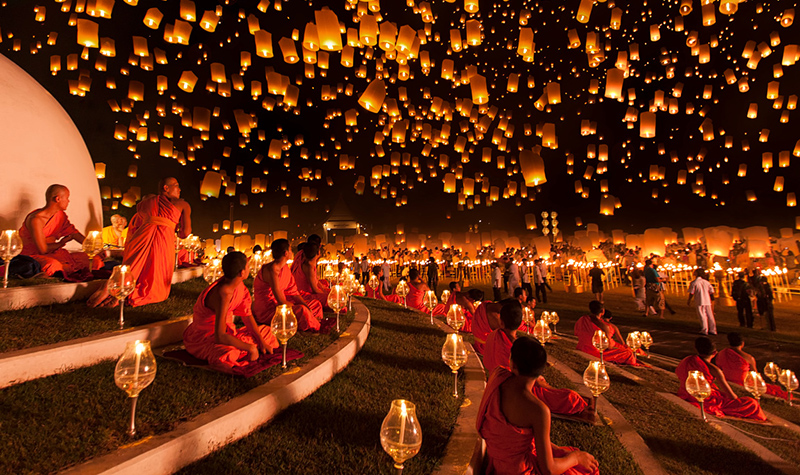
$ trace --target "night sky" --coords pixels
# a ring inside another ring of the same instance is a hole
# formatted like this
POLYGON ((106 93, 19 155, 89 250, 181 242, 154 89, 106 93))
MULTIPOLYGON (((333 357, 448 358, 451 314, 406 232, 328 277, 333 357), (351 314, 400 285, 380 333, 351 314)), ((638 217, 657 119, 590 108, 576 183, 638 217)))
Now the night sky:
MULTIPOLYGON (((679 2, 595 2, 586 24, 575 18, 581 1, 481 1, 476 13, 468 11, 473 0, 356 2, 264 1, 194 2, 147 0, 114 2, 109 18, 93 17, 110 1, 42 1, 44 19, 37 18, 34 1, 4 1, 0 10, 0 51, 38 80, 66 109, 83 135, 94 161, 108 165, 100 186, 152 193, 160 176, 176 175, 192 208, 196 235, 218 238, 211 227, 232 215, 249 224, 249 234, 286 230, 292 233, 317 232, 340 196, 369 232, 394 232, 397 223, 424 232, 504 229, 516 233, 526 232, 524 214, 556 210, 564 232, 580 229, 574 220, 637 233, 649 227, 715 225, 793 227, 797 210, 787 206, 787 194, 797 192, 800 139, 795 108, 800 94, 800 26, 790 21, 795 1, 742 2, 734 15, 722 15, 719 1, 704 7, 696 0, 690 13, 682 17, 679 2), (352 68, 340 64, 349 51, 311 52, 315 64, 305 63, 303 49, 307 25, 324 6, 330 8, 350 34, 340 34, 344 46, 351 40, 352 68), (410 27, 418 41, 405 54, 386 50, 357 43, 362 14, 384 23, 410 27), (234 195, 201 200, 200 182, 216 161, 233 184, 242 173, 234 195), (114 40, 113 58, 79 44, 71 19, 90 20, 99 26, 99 42, 114 40), (543 159, 547 182, 527 187, 518 162, 520 150, 537 151, 543 159), (386 98, 381 113, 368 112, 357 100, 376 77, 386 81, 386 98), (443 178, 450 173, 475 180, 473 197, 444 192, 443 178), (282 93, 270 93, 269 72, 279 73, 298 94, 297 106, 282 93), (188 45, 167 42, 164 34, 179 19, 192 27, 188 45), (605 97, 609 69, 626 73, 619 100, 605 97), (212 111, 207 137, 186 123, 198 107, 212 111), (270 32, 274 58, 259 57, 252 29, 270 32), (533 58, 517 54, 522 30, 530 27, 535 44, 533 58), (293 37, 300 60, 291 65, 284 60, 279 40, 293 37), (656 112, 655 136, 642 138, 642 113, 656 112), (486 79, 489 100, 484 104, 471 92, 480 75, 486 79), (186 70, 198 77, 192 93, 180 89, 178 81, 186 70), (153 7, 164 16, 155 30, 142 21, 153 7), (603 196, 622 205, 610 216, 601 215, 603 196), (130 83, 143 85, 143 100, 128 101, 130 83), (392 128, 407 120, 403 143, 393 142, 392 128), (212 81, 212 63, 224 66, 224 84, 212 81), (558 145, 546 146, 546 123, 554 126, 558 145), (272 140, 284 141, 279 158, 269 158, 272 140), (371 178, 375 165, 389 166, 376 184, 371 178), (204 30, 200 18, 218 19, 214 32, 204 30), (480 26, 479 45, 469 45, 468 33, 480 26), (352 169, 339 169, 342 153, 354 160, 352 169), (59 55, 60 72, 51 75, 51 56, 59 55), (517 92, 508 92, 509 77, 519 75, 517 92), (302 187, 317 195, 314 201, 302 202, 302 187), (357 126, 346 125, 349 110, 357 111, 357 126), (772 168, 762 169, 764 152, 772 154, 772 168), (442 71, 446 60, 453 61, 452 78, 442 71), (72 95, 82 76, 85 96, 72 95), (254 193, 250 184, 256 177, 265 191, 254 193), (252 129, 245 137, 237 125, 249 122, 252 129), (69 55, 77 55, 77 69, 69 70, 69 55), (130 165, 138 166, 137 178, 127 176, 130 165), (357 194, 358 177, 364 177, 363 195, 357 194), (775 191, 776 177, 783 177, 783 190, 775 191), (776 82, 779 99, 767 95, 776 82), (288 206, 289 218, 281 219, 281 206, 288 206), (128 131, 115 139, 118 123, 128 131), (746 177, 737 176, 742 164, 747 166, 746 177), (601 146, 607 146, 607 157, 598 157, 601 146), (134 53, 134 38, 143 45, 134 53), (756 104, 757 117, 747 117, 756 104), (327 53, 328 69, 320 67, 327 53)), ((103 199, 106 223, 115 199, 103 199)), ((130 217, 133 210, 120 205, 120 212, 130 217)))

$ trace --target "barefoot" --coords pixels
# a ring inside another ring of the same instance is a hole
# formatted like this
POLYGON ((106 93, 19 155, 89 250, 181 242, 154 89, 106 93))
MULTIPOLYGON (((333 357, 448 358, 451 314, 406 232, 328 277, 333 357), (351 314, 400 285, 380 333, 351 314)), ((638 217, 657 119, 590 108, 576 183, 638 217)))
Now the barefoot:
POLYGON ((109 297, 109 293, 107 288, 107 284, 103 284, 100 288, 91 295, 87 302, 87 306, 94 308, 99 306, 105 302, 109 297))

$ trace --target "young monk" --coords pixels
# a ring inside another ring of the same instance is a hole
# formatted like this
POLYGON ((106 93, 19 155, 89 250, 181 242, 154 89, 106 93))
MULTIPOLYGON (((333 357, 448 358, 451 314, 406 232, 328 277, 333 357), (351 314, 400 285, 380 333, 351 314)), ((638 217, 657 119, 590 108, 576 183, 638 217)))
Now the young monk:
POLYGON ((317 274, 317 263, 320 248, 319 244, 306 242, 301 251, 297 252, 291 267, 292 274, 299 290, 306 300, 311 299, 318 301, 323 307, 327 307, 327 301, 330 290, 320 284, 317 274))
POLYGON ((704 412, 717 416, 728 416, 762 421, 767 420, 757 401, 750 397, 737 397, 730 387, 721 369, 710 362, 717 352, 713 341, 706 337, 700 337, 695 340, 695 347, 697 355, 688 356, 681 361, 675 371, 681 386, 678 391, 678 396, 698 407, 697 400, 686 391, 685 383, 690 371, 701 371, 711 387, 712 395, 704 401, 704 412))
MULTIPOLYGON (((498 366, 508 368, 512 344, 517 338, 517 330, 522 322, 522 306, 518 301, 510 300, 501 307, 500 314, 500 328, 493 331, 488 335, 483 356, 483 362, 488 375, 498 366)), ((595 412, 589 406, 585 399, 576 392, 568 389, 556 389, 549 385, 543 376, 539 376, 532 390, 534 395, 547 405, 551 412, 558 414, 574 415, 593 423, 595 419, 595 412)))
POLYGON ((474 302, 482 301, 484 296, 482 291, 475 289, 470 289, 466 292, 462 291, 461 285, 457 282, 454 281, 449 283, 450 293, 447 301, 437 306, 434 310, 434 315, 446 315, 452 304, 459 304, 465 312, 465 316, 470 315, 474 316, 477 307, 475 306, 474 302), (474 292, 471 296, 470 294, 473 290, 480 293, 480 295, 474 292))
POLYGON ((488 459, 487 473, 504 474, 569 474, 599 474, 599 464, 592 455, 571 447, 558 447, 550 442, 551 413, 546 404, 537 398, 532 391, 538 378, 546 365, 547 357, 545 350, 539 343, 529 337, 520 337, 511 345, 510 370, 498 366, 490 376, 479 409, 476 426, 479 433, 486 443, 486 455, 488 459))
POLYGON ((382 283, 384 278, 382 266, 374 266, 372 269, 372 274, 378 278, 379 284, 377 288, 373 290, 368 284, 366 287, 367 297, 379 300, 383 300, 398 304, 402 304, 402 297, 395 294, 385 295, 384 292, 384 288, 382 283))
POLYGON ((424 312, 428 312, 428 309, 425 307, 423 299, 425 295, 430 289, 426 283, 421 279, 418 268, 412 268, 409 272, 409 279, 407 283, 409 287, 409 292, 406 298, 407 306, 424 312))
POLYGON ((70 202, 70 191, 66 186, 55 184, 49 186, 46 191, 46 205, 42 208, 35 210, 28 214, 19 230, 19 235, 23 242, 23 248, 21 254, 34 258, 41 266, 42 270, 46 275, 52 276, 60 271, 67 278, 72 273, 90 270, 90 261, 88 255, 82 252, 70 252, 62 248, 72 240, 82 244, 85 238, 69 220, 65 212, 70 202))
POLYGON ((604 362, 641 366, 635 357, 634 350, 628 348, 623 340, 617 327, 604 319, 605 310, 603 304, 596 300, 589 302, 590 314, 583 316, 576 322, 574 332, 578 339, 577 349, 591 355, 599 358, 600 353, 592 344, 592 338, 596 330, 602 330, 608 338, 609 346, 603 353, 604 362))
POLYGON ((291 272, 286 263, 290 254, 290 245, 286 239, 276 239, 270 246, 272 253, 273 261, 263 266, 256 275, 254 282, 254 292, 253 313, 257 322, 270 325, 276 309, 280 305, 290 305, 298 321, 298 329, 302 331, 315 331, 320 329, 320 322, 323 317, 322 305, 316 300, 306 301, 298 290, 291 272))
POLYGON ((188 352, 197 358, 207 360, 211 368, 221 372, 232 373, 233 368, 244 367, 259 359, 261 354, 272 354, 278 343, 269 325, 257 325, 251 313, 251 296, 243 282, 249 275, 249 264, 246 256, 240 252, 233 252, 226 255, 222 260, 223 277, 212 284, 200 295, 193 309, 193 320, 183 333, 184 344, 188 352), (241 317, 246 328, 237 330, 234 325, 234 314, 241 317))
MULTIPOLYGON (((716 366, 720 368, 728 381, 736 384, 743 385, 745 375, 750 371, 758 371, 755 359, 752 355, 743 351, 744 344, 744 340, 740 334, 736 332, 730 332, 727 336, 730 347, 722 350, 716 355, 715 362, 716 366)), ((766 383, 767 394, 786 399, 788 395, 779 385, 766 383)))
POLYGON ((494 302, 488 301, 484 302, 477 308, 473 317, 472 328, 474 339, 473 347, 476 352, 483 355, 485 352, 485 347, 488 336, 491 332, 501 327, 500 316, 500 311, 504 303, 512 301, 510 298, 499 302, 494 302))

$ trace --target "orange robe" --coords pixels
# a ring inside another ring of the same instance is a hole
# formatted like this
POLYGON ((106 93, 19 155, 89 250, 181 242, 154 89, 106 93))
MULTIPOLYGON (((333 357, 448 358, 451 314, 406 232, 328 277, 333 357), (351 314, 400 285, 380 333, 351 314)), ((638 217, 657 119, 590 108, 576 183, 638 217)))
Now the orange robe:
POLYGON ((303 270, 302 265, 306 260, 303 252, 299 251, 296 255, 291 266, 291 272, 297 287, 297 288, 305 300, 313 299, 319 302, 323 307, 327 307, 327 302, 330 290, 318 279, 317 274, 316 265, 310 263, 312 278, 317 281, 321 293, 315 293, 312 286, 303 270))
MULTIPOLYGON (((292 309, 298 321, 298 329, 302 331, 316 331, 320 329, 320 322, 323 317, 322 305, 316 300, 307 301, 308 307, 299 303, 299 292, 289 267, 284 265, 279 272, 277 285, 281 288, 287 301, 292 305, 292 309)), ((274 294, 272 289, 263 279, 260 270, 254 280, 254 291, 253 314, 257 322, 270 325, 275 313, 276 308, 280 305, 274 294)))
POLYGON ((366 297, 375 299, 382 300, 394 303, 401 305, 403 301, 402 297, 395 294, 385 295, 381 293, 382 286, 380 286, 375 290, 368 286, 365 289, 367 294, 366 297))
MULTIPOLYGON (((211 368, 221 372, 234 373, 234 368, 240 369, 254 363, 249 360, 249 353, 236 347, 215 343, 215 328, 216 316, 214 311, 206 305, 205 300, 211 289, 218 285, 218 280, 202 292, 193 308, 193 322, 184 330, 183 339, 186 350, 194 357, 207 360, 211 368)), ((225 320, 227 333, 249 344, 257 344, 255 338, 246 327, 237 330, 234 324, 234 315, 249 316, 251 311, 251 298, 249 292, 244 284, 240 284, 234 290, 225 320)), ((270 325, 261 325, 259 329, 260 334, 271 348, 278 348, 277 338, 272 334, 270 325)))
MULTIPOLYGON (((726 348, 719 352, 716 356, 715 364, 722 370, 725 376, 728 381, 736 384, 743 385, 745 376, 751 369, 749 363, 732 348, 726 348)), ((774 384, 766 383, 767 394, 782 398, 788 399, 788 393, 779 386, 774 384)))
POLYGON ((489 323, 488 316, 486 312, 487 308, 486 302, 483 302, 476 310, 472 320, 472 328, 471 328, 474 338, 473 347, 477 353, 484 354, 486 341, 488 336, 492 331, 491 327, 489 323))
POLYGON ((128 238, 124 249, 123 264, 129 266, 136 280, 135 291, 127 298, 130 305, 137 306, 164 301, 169 295, 175 262, 175 230, 183 212, 171 202, 169 198, 161 195, 147 197, 137 205, 137 212, 131 220, 128 230, 128 238))
MULTIPOLYGON (((21 254, 34 258, 41 266, 42 270, 46 275, 51 276, 58 272, 62 272, 64 278, 76 272, 90 269, 90 263, 89 256, 82 252, 70 252, 62 248, 47 254, 40 254, 32 233, 25 224, 34 211, 28 215, 19 231, 19 235, 23 242, 23 248, 21 254)), ((70 222, 65 212, 60 209, 48 220, 43 229, 46 243, 53 243, 62 238, 78 232, 77 228, 70 222)))
MULTIPOLYGON (((577 349, 581 351, 596 357, 600 358, 600 353, 592 344, 592 339, 595 332, 600 329, 592 321, 588 315, 580 318, 575 325, 574 332, 578 339, 577 349)), ((614 333, 613 327, 609 327, 613 332, 607 335, 609 343, 609 347, 603 352, 603 358, 605 362, 641 366, 643 365, 637 361, 633 350, 625 346, 621 345, 613 339, 614 333)))
POLYGON ((406 298, 408 307, 419 310, 428 314, 429 310, 424 306, 423 300, 425 292, 418 289, 410 282, 407 282, 409 288, 409 292, 406 298))
MULTIPOLYGON (((532 393, 549 407, 552 413, 569 415, 581 413, 588 405, 585 399, 576 392, 567 388, 560 389, 543 387, 536 384, 532 389, 532 393)), ((498 329, 491 332, 487 338, 483 358, 484 367, 488 375, 497 367, 501 366, 508 369, 511 349, 513 342, 504 331, 498 329)))
POLYGON ((722 394, 713 382, 714 380, 705 361, 696 354, 683 359, 675 370, 676 374, 680 383, 680 387, 678 391, 678 396, 694 405, 699 406, 696 399, 685 390, 685 382, 690 371, 701 371, 713 390, 711 396, 704 401, 704 412, 717 416, 727 416, 752 419, 762 421, 767 420, 757 401, 750 397, 741 397, 732 399, 722 394))
MULTIPOLYGON (((540 474, 537 462, 537 457, 533 431, 531 428, 523 428, 512 425, 506 419, 501 409, 500 386, 513 375, 510 371, 502 367, 497 367, 490 376, 479 409, 476 426, 479 433, 486 443, 486 455, 488 459, 487 475, 500 474, 540 474)), ((578 449, 571 447, 561 447, 551 444, 553 458, 558 458, 578 449)), ((562 473, 569 475, 574 475, 592 473, 599 475, 599 471, 590 472, 578 467, 574 467, 562 473)))
POLYGON ((108 244, 121 247, 124 247, 127 238, 128 228, 124 228, 120 236, 118 237, 115 232, 113 225, 102 228, 102 237, 104 244, 108 244))

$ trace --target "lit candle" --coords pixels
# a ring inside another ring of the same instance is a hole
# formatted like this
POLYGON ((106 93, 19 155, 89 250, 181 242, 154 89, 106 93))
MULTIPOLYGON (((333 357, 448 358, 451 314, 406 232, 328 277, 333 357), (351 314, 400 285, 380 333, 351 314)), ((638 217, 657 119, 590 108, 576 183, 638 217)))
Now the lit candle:
POLYGON ((404 438, 405 428, 407 416, 407 410, 404 400, 401 404, 401 424, 399 442, 401 446, 404 442, 404 438))
POLYGON ((282 330, 286 331, 286 305, 282 305, 281 311, 282 319, 282 330))
POLYGON ((144 349, 144 345, 137 340, 135 344, 136 359, 135 360, 134 382, 134 386, 138 389, 138 383, 139 373, 140 367, 141 355, 144 349))

